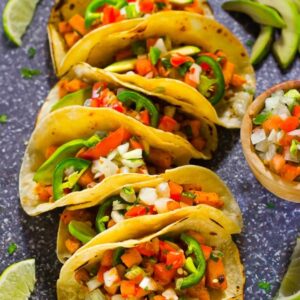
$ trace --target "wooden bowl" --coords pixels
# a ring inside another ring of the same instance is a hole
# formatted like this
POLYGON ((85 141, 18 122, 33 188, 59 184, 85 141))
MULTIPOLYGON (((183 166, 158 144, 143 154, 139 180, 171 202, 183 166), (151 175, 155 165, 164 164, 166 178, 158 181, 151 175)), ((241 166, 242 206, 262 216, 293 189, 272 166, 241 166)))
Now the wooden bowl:
POLYGON ((264 107, 265 99, 278 90, 282 90, 286 91, 294 88, 300 90, 300 80, 294 80, 281 83, 272 87, 257 97, 249 107, 243 119, 241 129, 241 141, 244 155, 252 171, 259 182, 268 190, 275 195, 286 200, 300 203, 300 183, 287 181, 283 179, 266 167, 257 154, 250 140, 253 128, 252 120, 264 107))

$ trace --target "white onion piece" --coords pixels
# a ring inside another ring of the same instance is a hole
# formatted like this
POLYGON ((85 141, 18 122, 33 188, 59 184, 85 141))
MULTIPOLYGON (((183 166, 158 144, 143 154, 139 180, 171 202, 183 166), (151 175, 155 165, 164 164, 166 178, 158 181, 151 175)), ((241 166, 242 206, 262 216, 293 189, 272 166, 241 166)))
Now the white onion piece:
POLYGON ((189 71, 189 79, 197 84, 199 84, 200 80, 200 75, 202 71, 202 68, 198 65, 194 63, 193 63, 190 68, 189 71))
POLYGON ((126 144, 123 144, 117 147, 117 150, 120 155, 122 155, 127 152, 128 152, 129 147, 129 143, 124 143, 126 144))
POLYGON ((112 176, 113 175, 117 173, 119 168, 118 167, 117 165, 108 159, 103 157, 100 157, 99 160, 93 161, 92 169, 92 173, 101 173, 106 177, 112 176))
POLYGON ((89 290, 90 291, 92 291, 96 289, 101 286, 102 283, 98 281, 98 280, 97 276, 96 276, 92 278, 88 281, 86 283, 89 290))
POLYGON ((164 213, 168 211, 167 204, 168 202, 172 201, 174 201, 168 198, 160 198, 158 199, 154 202, 154 204, 156 209, 158 213, 164 213))
POLYGON ((153 205, 155 201, 156 201, 158 197, 155 188, 141 188, 139 194, 139 198, 141 201, 142 202, 147 205, 153 205))
POLYGON ((266 153, 265 158, 267 161, 271 161, 274 156, 276 153, 276 146, 274 144, 270 144, 267 152, 266 153))
POLYGON ((130 169, 126 166, 122 167, 121 167, 119 171, 121 172, 119 173, 127 174, 125 173, 130 173, 130 169))
POLYGON ((124 216, 117 211, 112 211, 111 213, 111 217, 115 223, 118 223, 123 221, 124 220, 124 216))
POLYGON ((163 292, 162 295, 163 296, 167 299, 165 300, 177 300, 179 299, 177 295, 176 294, 175 290, 171 288, 169 288, 163 292))
POLYGON ((255 145, 255 149, 258 151, 262 152, 266 152, 268 151, 269 143, 266 141, 268 140, 264 140, 260 142, 255 145))
POLYGON ((118 294, 120 295, 113 295, 111 298, 111 300, 124 300, 126 299, 121 296, 123 295, 118 294))
POLYGON ((119 281, 120 279, 117 269, 114 267, 109 270, 103 273, 104 282, 105 286, 110 287, 115 283, 119 281))
POLYGON ((143 289, 154 291, 157 290, 158 287, 156 282, 155 281, 155 280, 150 277, 146 277, 148 276, 144 277, 142 281, 140 282, 139 286, 143 289))
POLYGON ((123 158, 126 159, 138 159, 142 158, 142 149, 136 149, 131 151, 130 151, 123 154, 122 155, 123 158))
POLYGON ((116 149, 112 151, 108 154, 107 159, 109 160, 113 160, 116 156, 118 153, 118 152, 116 149))
POLYGON ((254 131, 251 136, 251 141, 253 145, 255 145, 260 142, 265 140, 266 139, 266 135, 264 129, 258 129, 254 131))
POLYGON ((159 184, 156 188, 157 193, 159 197, 168 198, 170 198, 170 191, 169 184, 167 182, 163 182, 159 184))
POLYGON ((85 300, 106 300, 106 298, 104 294, 99 290, 101 289, 96 289, 94 290, 87 295, 86 294, 85 300))
POLYGON ((267 139, 270 143, 271 142, 276 143, 277 139, 277 133, 273 128, 269 135, 267 139))
MULTIPOLYGON (((142 159, 138 159, 132 160, 122 159, 121 161, 123 165, 128 167, 131 168, 137 168, 143 165, 144 165, 144 161, 142 159)), ((133 172, 132 169, 131 172, 133 172)))
POLYGON ((299 136, 300 138, 300 129, 298 129, 288 132, 288 135, 293 136, 299 136))
POLYGON ((163 54, 167 53, 167 50, 163 39, 161 38, 159 38, 154 45, 154 47, 158 48, 161 52, 161 54, 163 54))

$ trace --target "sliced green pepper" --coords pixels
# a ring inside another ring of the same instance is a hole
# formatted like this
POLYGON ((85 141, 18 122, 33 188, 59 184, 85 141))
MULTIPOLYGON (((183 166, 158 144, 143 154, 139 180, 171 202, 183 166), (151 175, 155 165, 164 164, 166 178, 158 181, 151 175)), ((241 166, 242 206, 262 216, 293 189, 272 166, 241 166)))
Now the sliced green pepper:
POLYGON ((113 266, 115 266, 122 263, 121 258, 121 257, 123 254, 125 250, 123 247, 119 247, 115 249, 113 253, 113 266))
POLYGON ((139 13, 137 12, 135 4, 129 4, 129 5, 125 7, 126 15, 127 18, 130 19, 137 18, 139 17, 139 13))
POLYGON ((133 101, 135 104, 135 109, 138 113, 143 108, 145 108, 149 113, 151 117, 151 119, 150 123, 152 127, 157 127, 158 123, 159 115, 159 113, 156 107, 152 102, 152 101, 138 93, 133 91, 126 90, 121 92, 117 95, 117 98, 127 106, 130 106, 133 101))
POLYGON ((161 53, 160 49, 156 47, 151 47, 149 52, 149 56, 150 58, 151 64, 155 66, 159 60, 161 53))
POLYGON ((42 164, 36 172, 33 179, 36 183, 37 182, 48 185, 52 183, 53 173, 58 163, 60 163, 63 159, 74 156, 82 147, 87 147, 89 148, 97 144, 100 140, 99 135, 95 135, 86 140, 80 139, 73 140, 62 145, 42 164))
POLYGON ((185 289, 193 286, 199 283, 203 277, 205 273, 206 267, 206 263, 204 255, 200 245, 194 238, 182 232, 180 239, 186 244, 188 248, 186 252, 187 256, 193 254, 193 258, 190 256, 187 258, 186 263, 187 264, 186 269, 191 273, 187 277, 176 279, 176 289, 185 289))
POLYGON ((88 243, 92 238, 96 236, 96 233, 87 223, 79 221, 73 220, 68 224, 68 230, 71 235, 80 241, 84 244, 88 243))
MULTIPOLYGON (((73 167, 75 172, 78 172, 76 178, 72 178, 72 182, 73 186, 74 186, 80 177, 83 172, 86 171, 91 164, 91 161, 86 160, 78 158, 67 158, 58 163, 54 171, 52 183, 53 187, 53 197, 55 201, 59 199, 64 196, 64 190, 66 187, 63 182, 64 180, 65 174, 65 170, 72 167, 72 169, 73 167)), ((68 188, 72 188, 72 186, 68 186, 68 188)))
POLYGON ((68 94, 65 96, 52 106, 51 111, 51 112, 64 107, 69 106, 78 105, 82 106, 86 100, 90 98, 92 89, 90 87, 88 88, 79 90, 75 92, 68 94))
POLYGON ((123 201, 121 197, 119 196, 113 196, 105 200, 105 201, 99 208, 96 218, 95 222, 95 226, 98 233, 102 232, 106 230, 105 223, 108 222, 109 218, 106 214, 107 209, 112 206, 113 202, 116 201, 123 201))
POLYGON ((93 22, 97 20, 97 19, 101 19, 101 13, 95 11, 99 10, 98 9, 106 4, 112 5, 113 6, 118 9, 120 9, 125 6, 127 5, 127 4, 126 0, 93 0, 87 7, 85 14, 85 27, 88 28, 93 24, 93 22))
MULTIPOLYGON (((205 55, 202 55, 197 58, 196 62, 200 65, 204 63, 208 64, 213 72, 216 81, 212 84, 215 85, 215 91, 213 95, 208 99, 213 105, 216 105, 223 97, 225 93, 225 82, 222 70, 219 64, 216 60, 209 56, 205 55)), ((198 88, 200 92, 201 89, 201 80, 198 88)))

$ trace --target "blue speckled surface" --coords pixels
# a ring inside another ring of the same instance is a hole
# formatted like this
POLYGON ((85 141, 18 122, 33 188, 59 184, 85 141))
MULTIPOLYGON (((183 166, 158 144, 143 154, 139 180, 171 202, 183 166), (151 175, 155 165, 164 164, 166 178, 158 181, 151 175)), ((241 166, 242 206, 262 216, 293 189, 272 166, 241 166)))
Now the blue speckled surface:
MULTIPOLYGON (((46 32, 46 24, 52 1, 42 0, 39 6, 32 25, 24 38, 23 46, 19 48, 12 46, 4 36, 1 28, 0 39, 0 114, 8 114, 8 120, 7 124, 0 124, 0 161, 1 165, 0 174, 0 272, 10 264, 19 260, 32 257, 36 258, 38 283, 32 299, 56 299, 55 292, 55 285, 60 267, 55 254, 55 245, 59 211, 48 213, 38 217, 27 217, 20 207, 18 196, 18 172, 26 141, 29 137, 34 124, 36 114, 51 85, 55 83, 50 60, 46 32), (22 79, 19 70, 23 67, 38 68, 43 74, 31 80, 22 79), (37 48, 37 55, 31 61, 27 56, 27 50, 30 46, 37 48), (7 254, 7 246, 14 241, 18 246, 17 251, 12 255, 7 254)), ((220 175, 229 186, 240 204, 244 217, 244 228, 243 233, 235 238, 240 250, 242 259, 245 265, 247 279, 245 293, 245 300, 271 299, 275 294, 288 263, 296 237, 300 230, 300 205, 282 201, 265 190, 256 180, 245 162, 240 144, 238 131, 219 130, 220 143, 218 151, 214 159, 205 165, 210 167, 220 175), (271 291, 268 293, 258 288, 258 281, 266 281, 271 283, 271 291), (268 208, 268 204, 274 204, 275 208, 268 208)), ((289 72, 282 74, 278 69, 271 55, 257 72, 257 89, 259 93, 271 86, 285 80, 299 78, 300 64, 299 57, 289 72)), ((244 43, 252 37, 249 32, 253 30, 252 25, 244 26, 231 16, 222 11, 220 7, 222 0, 216 1, 210 1, 214 9, 216 18, 230 28, 244 43)), ((5 4, 5 0, 0 0, 0 9, 1 15, 5 4)))

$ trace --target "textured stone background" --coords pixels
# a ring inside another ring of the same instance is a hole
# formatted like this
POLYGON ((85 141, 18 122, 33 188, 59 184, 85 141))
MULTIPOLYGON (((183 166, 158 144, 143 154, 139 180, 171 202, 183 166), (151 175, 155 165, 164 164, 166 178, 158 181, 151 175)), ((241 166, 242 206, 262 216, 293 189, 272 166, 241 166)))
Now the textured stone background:
MULTIPOLYGON (((52 70, 47 41, 46 30, 46 25, 52 1, 42 0, 39 5, 33 22, 24 38, 23 46, 19 48, 14 47, 4 36, 2 27, 0 32, 0 114, 7 114, 9 121, 5 124, 0 124, 0 217, 0 272, 10 264, 20 260, 32 257, 36 259, 38 279, 35 292, 32 299, 55 299, 55 284, 59 273, 60 265, 56 258, 55 247, 59 211, 44 214, 38 217, 29 217, 20 209, 18 194, 18 174, 25 145, 33 128, 36 115, 42 102, 55 80, 52 70), (20 73, 22 67, 41 69, 42 75, 30 80, 22 79, 20 73), (7 246, 14 241, 18 246, 17 251, 12 255, 7 254, 7 246), (30 46, 37 49, 37 54, 31 61, 27 56, 27 50, 30 46)), ((270 299, 274 296, 287 266, 300 226, 300 206, 280 200, 265 190, 256 180, 245 162, 239 141, 239 134, 237 130, 229 131, 219 129, 220 144, 216 156, 212 161, 206 164, 219 174, 230 187, 241 207, 244 217, 244 228, 243 233, 235 238, 240 250, 245 267, 247 279, 246 283, 245 296, 246 300, 270 299), (266 292, 258 288, 259 281, 266 281, 271 283, 271 292, 266 292)), ((286 73, 281 73, 277 67, 271 55, 257 72, 257 92, 260 93, 267 88, 281 81, 299 78, 300 64, 299 58, 290 70, 286 73)), ((258 29, 251 23, 245 26, 245 17, 240 17, 238 21, 235 16, 226 14, 220 7, 221 1, 211 0, 210 2, 214 8, 216 18, 230 28, 245 44, 247 40, 254 39, 250 32, 254 32, 258 29)), ((0 9, 1 15, 6 1, 0 0, 0 9)))

